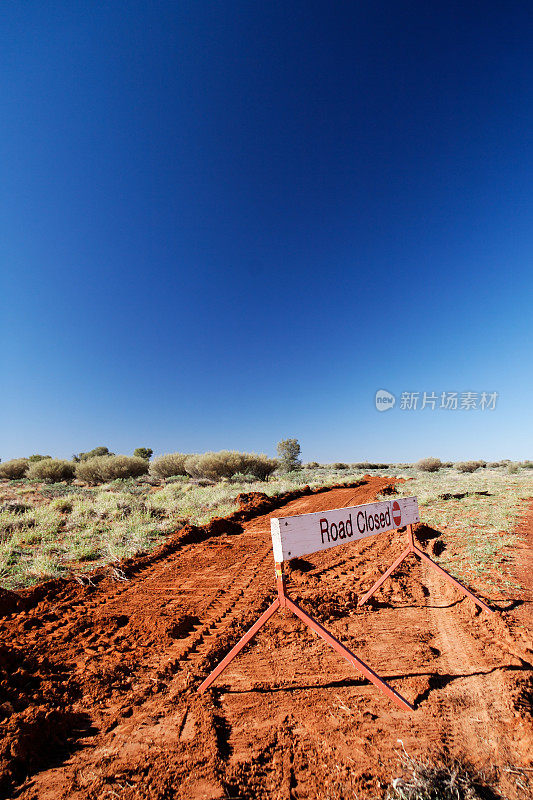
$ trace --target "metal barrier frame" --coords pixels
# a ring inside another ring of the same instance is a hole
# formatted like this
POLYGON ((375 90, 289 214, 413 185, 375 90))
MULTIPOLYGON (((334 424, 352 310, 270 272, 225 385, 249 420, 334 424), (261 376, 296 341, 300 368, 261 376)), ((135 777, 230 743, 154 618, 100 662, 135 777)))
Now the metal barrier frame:
POLYGON ((423 561, 428 564, 450 583, 461 591, 478 605, 482 609, 488 613, 494 613, 494 610, 467 588, 462 583, 452 576, 435 562, 414 543, 413 528, 410 524, 408 527, 408 546, 390 567, 358 601, 358 606, 363 605, 386 580, 408 556, 412 554, 418 557, 423 561))
POLYGON ((276 579, 278 595, 274 601, 200 685, 197 691, 201 693, 208 689, 216 678, 223 672, 230 663, 268 620, 281 608, 289 609, 320 637, 343 657, 365 677, 391 699, 401 707, 412 711, 416 708, 404 698, 366 664, 330 633, 316 620, 299 606, 286 592, 286 576, 283 569, 283 563, 276 563, 276 579))
MULTIPOLYGON (((410 703, 396 691, 364 662, 346 647, 309 614, 305 611, 286 593, 286 578, 282 562, 275 565, 277 589, 278 593, 276 598, 238 642, 219 663, 197 689, 199 693, 205 692, 231 662, 254 637, 264 624, 281 608, 288 608, 311 629, 388 697, 403 709, 415 710, 415 706, 410 703)), ((415 545, 412 525, 408 525, 408 546, 398 558, 359 601, 358 606, 362 606, 408 556, 413 554, 428 564, 453 585, 458 588, 481 608, 490 614, 495 612, 490 607, 445 570, 437 564, 415 545)))

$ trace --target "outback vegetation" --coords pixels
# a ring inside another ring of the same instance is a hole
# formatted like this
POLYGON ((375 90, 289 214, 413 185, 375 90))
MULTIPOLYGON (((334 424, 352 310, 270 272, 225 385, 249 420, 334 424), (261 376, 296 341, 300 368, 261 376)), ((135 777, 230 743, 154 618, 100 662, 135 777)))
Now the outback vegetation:
POLYGON ((300 453, 300 447, 299 442, 293 438, 280 441, 277 446, 277 451, 281 467, 283 469, 287 471, 293 471, 299 469, 301 466, 300 453))
POLYGON ((238 509, 237 497, 243 492, 258 491, 270 496, 308 485, 313 488, 358 480, 367 474, 385 471, 408 481, 397 488, 401 494, 417 494, 429 524, 442 532, 440 559, 445 566, 464 580, 488 568, 497 569, 512 541, 511 531, 530 492, 532 461, 516 464, 506 461, 491 465, 478 461, 446 466, 437 458, 425 458, 414 466, 365 462, 324 464, 313 462, 301 466, 297 439, 280 441, 277 460, 264 455, 224 451, 199 454, 169 453, 149 460, 150 448, 137 448, 135 456, 115 455, 102 445, 70 462, 41 455, 0 463, 0 582, 9 589, 32 584, 49 577, 83 573, 97 565, 113 563, 150 549, 187 522, 201 525, 238 509))
MULTIPOLYGON (((299 464, 299 451, 291 445, 286 459, 229 451, 194 454, 173 453, 150 458, 138 448, 134 456, 98 452, 71 462, 45 457, 0 464, 0 578, 3 601, 16 607, 4 620, 0 670, 11 699, 2 705, 5 749, 0 765, 0 781, 15 791, 32 774, 30 791, 47 797, 60 770, 68 797, 83 786, 81 797, 127 796, 123 786, 147 786, 145 797, 176 796, 165 781, 191 787, 183 796, 268 797, 279 774, 278 747, 291 748, 291 767, 304 789, 311 757, 314 777, 324 783, 323 798, 370 797, 391 800, 478 800, 488 797, 484 775, 460 762, 426 758, 428 718, 434 743, 448 735, 453 757, 462 756, 453 745, 443 708, 453 708, 457 729, 468 732, 469 754, 477 752, 480 729, 487 736, 497 712, 498 736, 508 729, 505 715, 510 709, 522 765, 528 745, 524 706, 530 690, 518 664, 526 664, 527 651, 515 643, 517 658, 506 672, 508 653, 496 648, 500 635, 475 634, 489 622, 476 619, 452 589, 423 582, 417 565, 407 565, 378 591, 375 608, 357 609, 357 600, 394 556, 403 533, 384 534, 372 543, 373 560, 368 558, 366 541, 354 543, 342 556, 334 549, 289 563, 291 583, 301 602, 341 639, 356 641, 358 654, 387 673, 406 695, 423 703, 423 714, 404 718, 410 732, 409 756, 396 750, 398 713, 389 714, 389 702, 364 681, 354 680, 343 659, 324 660, 323 642, 291 626, 289 635, 277 623, 267 626, 247 654, 247 662, 220 680, 235 684, 236 691, 199 697, 194 688, 267 605, 273 576, 266 515, 258 537, 257 514, 269 497, 299 513, 416 494, 423 522, 416 532, 420 545, 450 572, 502 609, 513 609, 524 592, 514 563, 522 540, 517 527, 531 497, 532 462, 479 464, 470 472, 431 457, 426 465, 333 462, 299 464), (275 744, 260 731, 257 746, 263 754, 251 772, 246 748, 238 762, 223 757, 229 747, 247 748, 259 714, 274 719, 283 719, 275 744), (57 766, 57 749, 67 754, 73 725, 56 714, 57 697, 70 715, 82 711, 91 721, 90 741, 76 730, 81 746, 57 766), (241 512, 251 502, 249 523, 215 519, 241 512), (76 580, 50 582, 22 594, 7 591, 62 577, 76 580), (53 731, 52 771, 47 769, 46 736, 53 731), (38 683, 28 683, 34 656, 39 658, 38 683), (350 759, 338 758, 338 740, 349 744, 350 759), (467 644, 450 662, 456 637, 467 644), (43 760, 33 767, 26 755, 30 750, 43 760), (20 597, 31 598, 27 611, 19 612, 20 597), (305 726, 286 726, 291 719, 305 719, 305 726), (384 734, 376 744, 376 718, 384 734), (427 601, 427 592, 438 593, 437 603, 427 601), (338 486, 325 495, 311 490, 338 486), (282 691, 293 684, 301 691, 282 691), (502 680, 508 688, 500 697, 502 680)), ((497 757, 491 784, 530 787, 528 772, 517 770, 508 776, 497 757)))
POLYGON ((443 465, 440 459, 432 457, 421 460, 417 462, 417 468, 422 471, 429 472, 437 472, 443 465))

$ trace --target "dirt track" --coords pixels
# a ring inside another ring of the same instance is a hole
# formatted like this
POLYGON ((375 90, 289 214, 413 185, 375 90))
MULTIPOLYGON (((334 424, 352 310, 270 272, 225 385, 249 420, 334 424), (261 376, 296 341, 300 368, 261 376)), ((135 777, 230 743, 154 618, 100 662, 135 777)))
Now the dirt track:
MULTIPOLYGON (((93 587, 59 583, 38 602, 38 593, 0 620, 0 678, 3 725, 2 775, 4 796, 47 799, 68 798, 380 798, 384 787, 398 772, 399 738, 410 755, 421 757, 444 752, 472 763, 510 800, 528 797, 533 777, 531 707, 531 601, 499 604, 504 611, 489 618, 414 559, 403 565, 367 608, 356 609, 357 599, 403 548, 402 536, 385 533, 299 561, 291 573, 290 594, 417 707, 416 712, 401 711, 288 612, 279 612, 203 697, 194 688, 275 596, 268 513, 241 524, 218 522, 208 538, 192 531, 154 559, 141 560, 127 581, 104 581, 93 587)), ((368 478, 364 486, 331 490, 290 501, 276 515, 300 513, 367 502, 392 481, 387 478, 368 478)))

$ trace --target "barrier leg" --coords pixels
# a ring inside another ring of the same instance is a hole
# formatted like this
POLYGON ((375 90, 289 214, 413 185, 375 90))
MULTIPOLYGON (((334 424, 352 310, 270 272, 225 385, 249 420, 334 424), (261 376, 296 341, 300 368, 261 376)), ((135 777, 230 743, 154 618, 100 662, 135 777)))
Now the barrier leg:
POLYGON ((211 685, 218 675, 222 673, 229 664, 255 635, 260 629, 280 607, 280 601, 277 597, 268 608, 258 619, 254 624, 209 675, 198 688, 197 692, 202 693, 211 685))
POLYGON ((414 707, 382 679, 369 667, 332 635, 317 621, 297 605, 293 600, 286 596, 286 607, 288 608, 343 657, 353 666, 378 688, 401 707, 414 711, 414 707))
POLYGON ((358 606, 363 605, 369 598, 386 580, 397 568, 403 561, 413 550, 412 546, 410 544, 391 566, 362 597, 358 600, 358 606))
POLYGON ((479 607, 489 613, 496 613, 488 605, 469 590, 462 583, 452 576, 445 570, 441 567, 422 551, 418 547, 414 546, 412 550, 413 553, 427 563, 449 582, 457 588, 461 590, 464 594, 474 601, 479 607))

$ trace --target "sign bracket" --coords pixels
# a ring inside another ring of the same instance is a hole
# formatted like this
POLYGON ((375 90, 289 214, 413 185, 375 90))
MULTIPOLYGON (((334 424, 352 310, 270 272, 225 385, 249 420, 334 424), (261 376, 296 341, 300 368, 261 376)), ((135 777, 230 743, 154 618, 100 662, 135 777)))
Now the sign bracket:
POLYGON ((408 525, 408 546, 387 570, 363 596, 358 600, 358 606, 363 605, 410 554, 413 554, 432 567, 444 578, 450 583, 461 591, 483 610, 489 613, 496 613, 484 601, 479 598, 459 581, 451 575, 433 560, 414 543, 414 539, 412 525, 408 525))

